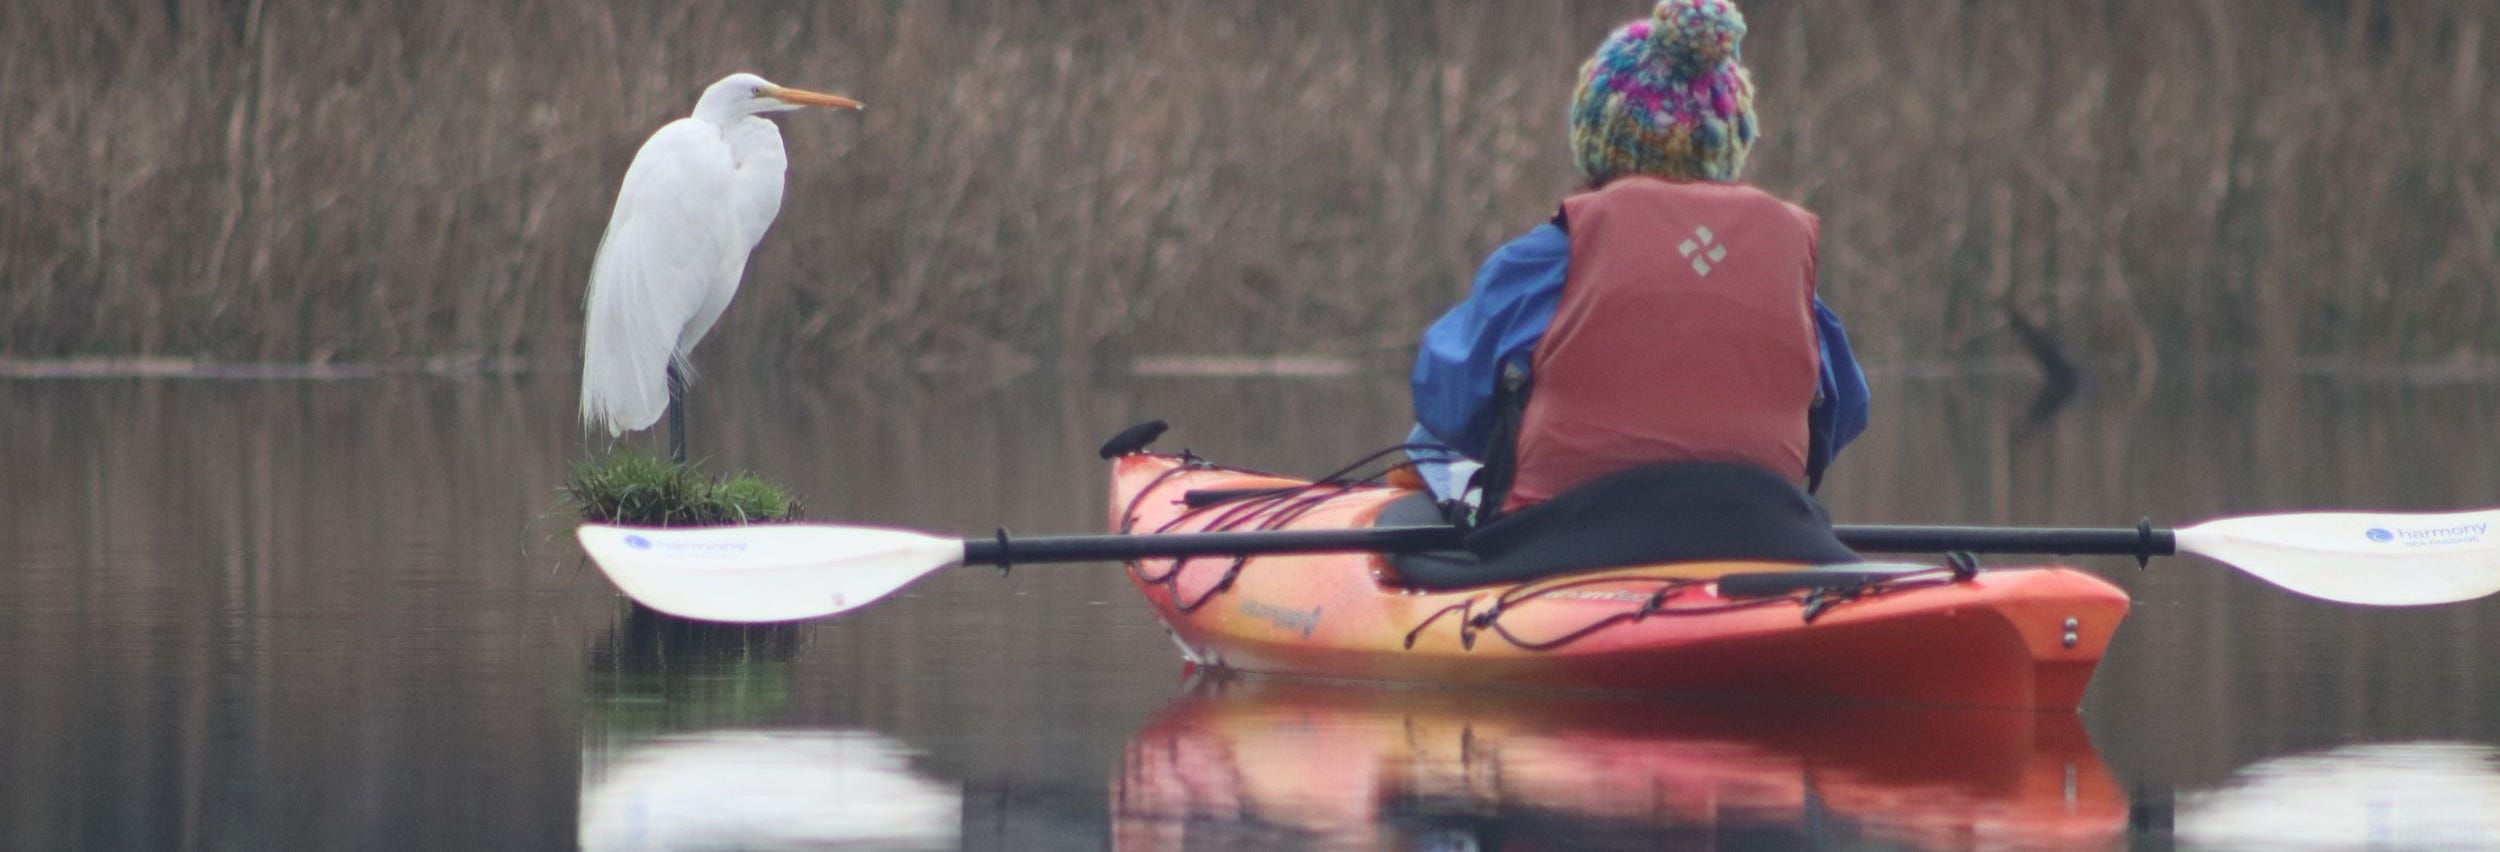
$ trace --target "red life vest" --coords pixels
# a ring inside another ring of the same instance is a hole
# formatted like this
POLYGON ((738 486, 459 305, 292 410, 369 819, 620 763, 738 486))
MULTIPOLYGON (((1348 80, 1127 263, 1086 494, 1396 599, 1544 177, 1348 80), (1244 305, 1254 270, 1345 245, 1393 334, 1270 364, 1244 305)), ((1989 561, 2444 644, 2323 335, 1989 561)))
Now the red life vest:
POLYGON ((1520 425, 1509 507, 1531 505, 1603 475, 1661 461, 1747 462, 1803 484, 1809 443, 1807 416, 1818 389, 1820 356, 1811 306, 1815 291, 1818 220, 1810 213, 1748 185, 1625 178, 1564 201, 1570 248, 1566 277, 1555 317, 1532 356, 1532 387, 1520 425))

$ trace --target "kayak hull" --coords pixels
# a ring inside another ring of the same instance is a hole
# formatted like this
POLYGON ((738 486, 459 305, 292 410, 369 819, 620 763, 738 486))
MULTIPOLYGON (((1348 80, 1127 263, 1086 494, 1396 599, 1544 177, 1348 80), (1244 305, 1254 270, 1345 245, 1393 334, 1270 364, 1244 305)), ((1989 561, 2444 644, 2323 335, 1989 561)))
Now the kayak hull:
MULTIPOLYGON (((2092 575, 2066 567, 1996 569, 1957 579, 1942 568, 1860 592, 1721 598, 1712 579, 1731 572, 1798 571, 1800 566, 1763 563, 1682 564, 1602 570, 1459 590, 1419 591, 1399 585, 1389 560, 1378 554, 1348 553, 1131 562, 1128 574, 1193 663, 1234 671, 1305 678, 2039 709, 2074 709, 2129 604, 2123 591, 2092 575)), ((1112 504, 1114 529, 1137 533, 1257 529, 1322 529, 1370 526, 1384 507, 1411 492, 1376 485, 1330 490, 1333 494, 1230 501, 1192 510, 1184 494, 1303 486, 1301 481, 1135 453, 1114 462, 1112 504)))

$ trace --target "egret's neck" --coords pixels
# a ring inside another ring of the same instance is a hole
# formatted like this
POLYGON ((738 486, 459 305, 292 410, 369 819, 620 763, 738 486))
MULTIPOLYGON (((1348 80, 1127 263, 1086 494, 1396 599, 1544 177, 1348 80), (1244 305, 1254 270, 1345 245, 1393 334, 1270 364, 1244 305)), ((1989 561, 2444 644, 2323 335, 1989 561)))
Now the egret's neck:
POLYGON ((710 123, 725 132, 736 126, 740 120, 751 114, 745 107, 744 99, 724 93, 707 92, 698 102, 691 116, 710 123))

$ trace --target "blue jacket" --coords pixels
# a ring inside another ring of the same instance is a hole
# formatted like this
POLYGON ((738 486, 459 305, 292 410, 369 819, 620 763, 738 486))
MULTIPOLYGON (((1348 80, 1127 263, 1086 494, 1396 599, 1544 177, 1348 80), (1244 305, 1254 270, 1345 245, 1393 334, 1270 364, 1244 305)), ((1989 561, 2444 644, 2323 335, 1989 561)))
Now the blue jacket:
MULTIPOLYGON (((1505 363, 1527 372, 1535 349, 1553 318, 1563 289, 1570 252, 1570 238, 1561 227, 1548 222, 1496 250, 1479 269, 1470 297, 1446 313, 1426 331, 1411 378, 1418 429, 1413 439, 1430 439, 1473 459, 1485 459, 1497 416, 1494 399, 1505 363)), ((1817 297, 1813 308, 1822 357, 1819 388, 1826 403, 1811 413, 1810 427, 1830 435, 1834 452, 1862 433, 1869 419, 1869 393, 1862 370, 1854 359, 1841 322, 1817 297)))

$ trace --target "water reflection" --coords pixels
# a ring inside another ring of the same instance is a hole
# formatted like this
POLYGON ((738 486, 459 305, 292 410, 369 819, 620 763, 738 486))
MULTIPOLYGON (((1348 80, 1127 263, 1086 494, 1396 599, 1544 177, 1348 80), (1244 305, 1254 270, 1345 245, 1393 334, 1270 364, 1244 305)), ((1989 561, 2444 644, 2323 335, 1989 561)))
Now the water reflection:
MULTIPOLYGON (((721 730, 872 731, 919 752, 914 771, 964 788, 963 842, 969 848, 1101 848, 1112 843, 1111 783, 1142 723, 1170 701, 1180 658, 1116 567, 948 572, 866 611, 794 630, 690 634, 632 617, 549 512, 566 460, 582 455, 569 372, 463 382, 405 377, 343 382, 0 381, 0 539, 10 551, 0 584, 0 848, 559 848, 578 840, 585 768, 598 777, 629 751, 666 738, 721 730)), ((2500 505, 2500 386, 2372 383, 2216 375, 2146 389, 2090 384, 2044 428, 2022 423, 2032 379, 1879 377, 1878 419, 1823 491, 1836 517, 1855 522, 2101 525, 2345 507, 2398 510, 2500 505)), ((1103 522, 1101 440, 1137 419, 1171 419, 1164 445, 1275 471, 1317 474, 1394 440, 1410 417, 1399 372, 1331 380, 1029 382, 1005 388, 858 389, 722 368, 693 424, 721 466, 758 469, 804 493, 812 517, 967 534, 1093 532, 1103 522)), ((2298 598, 2208 563, 2097 561, 2138 599, 2085 700, 2094 743, 2128 789, 2198 791, 2256 761, 2356 742, 2500 742, 2500 600, 2410 610, 2341 607, 2298 598)), ((1535 811, 1509 809, 1500 824, 1535 827, 1535 811)))
POLYGON ((790 664, 798 644, 798 628, 786 625, 735 625, 688 621, 627 602, 619 604, 617 617, 590 650, 585 682, 593 724, 585 725, 585 737, 627 738, 704 725, 754 724, 768 719, 788 701, 790 664))
POLYGON ((620 748, 596 762, 586 759, 581 796, 579 844, 586 849, 846 848, 928 850, 956 848, 960 837, 962 798, 960 789, 912 771, 913 753, 898 742, 870 732, 854 730, 717 730, 661 736, 620 748))
POLYGON ((684 620, 626 603, 588 654, 578 842, 587 849, 843 848, 952 849, 960 843, 961 787, 931 779, 912 767, 918 753, 880 733, 851 729, 758 729, 784 717, 791 699, 790 672, 801 638, 796 627, 729 625, 684 620))
POLYGON ((2176 804, 2176 835, 2185 844, 2208 848, 2294 849, 2357 848, 2394 849, 2500 849, 2500 747, 2470 743, 2426 741, 2345 746, 2315 753, 2269 759, 2242 768, 2218 789, 2180 795, 2176 804))
POLYGON ((1111 790, 1114 846, 1123 849, 1320 847, 1478 849, 1519 845, 1564 848, 1901 844, 1916 847, 2104 847, 2118 843, 2128 823, 2127 799, 2073 715, 1891 708, 1697 704, 1466 690, 1409 690, 1257 680, 1201 683, 1151 719, 1131 739, 1111 790))

